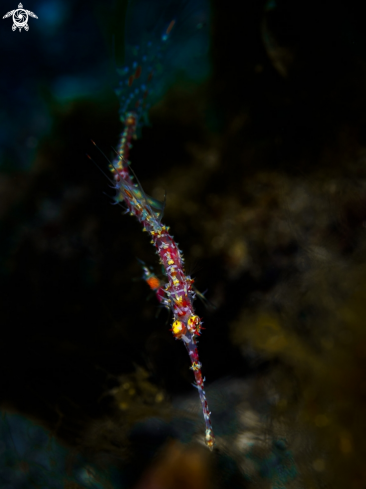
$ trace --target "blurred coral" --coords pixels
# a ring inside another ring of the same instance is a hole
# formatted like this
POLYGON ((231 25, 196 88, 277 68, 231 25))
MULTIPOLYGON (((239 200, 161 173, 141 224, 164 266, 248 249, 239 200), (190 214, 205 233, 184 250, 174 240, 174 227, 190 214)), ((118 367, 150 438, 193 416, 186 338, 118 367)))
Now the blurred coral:
POLYGON ((164 448, 161 454, 154 460, 153 465, 149 468, 135 487, 137 489, 152 489, 156 488, 163 489, 170 489, 174 488, 181 489, 207 489, 210 487, 209 480, 208 454, 198 447, 186 447, 175 441, 171 441, 164 448))

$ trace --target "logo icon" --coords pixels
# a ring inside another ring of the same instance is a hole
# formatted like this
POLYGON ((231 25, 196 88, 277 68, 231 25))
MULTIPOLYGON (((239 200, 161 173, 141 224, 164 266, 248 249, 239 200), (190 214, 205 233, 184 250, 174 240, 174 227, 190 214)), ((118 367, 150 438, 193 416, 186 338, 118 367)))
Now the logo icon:
POLYGON ((27 31, 29 30, 28 21, 28 16, 38 19, 38 17, 32 12, 28 10, 23 9, 23 5, 19 2, 18 9, 8 12, 5 16, 4 14, 3 19, 7 18, 11 16, 13 17, 13 21, 12 30, 15 31, 17 27, 18 28, 19 28, 20 33, 22 28, 24 28, 26 32, 27 31))

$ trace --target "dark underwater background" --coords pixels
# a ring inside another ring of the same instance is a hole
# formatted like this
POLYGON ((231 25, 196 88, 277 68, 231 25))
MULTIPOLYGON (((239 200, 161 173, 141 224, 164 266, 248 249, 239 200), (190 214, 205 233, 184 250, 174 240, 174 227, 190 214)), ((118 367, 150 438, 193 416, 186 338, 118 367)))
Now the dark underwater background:
MULTIPOLYGON (((366 487, 365 451, 366 363, 366 37, 362 12, 357 2, 241 1, 211 0, 210 22, 204 26, 211 47, 196 65, 185 65, 190 75, 171 81, 168 67, 161 77, 160 95, 149 112, 149 122, 133 145, 130 160, 146 192, 157 199, 167 198, 164 220, 185 255, 186 269, 210 304, 195 303, 206 328, 198 344, 217 443, 212 455, 203 445, 203 421, 186 350, 172 338, 169 313, 160 309, 142 279, 141 260, 161 276, 154 250, 137 222, 111 203, 113 194, 108 181, 87 157, 88 153, 105 171, 109 163, 90 141, 94 140, 110 159, 121 129, 118 112, 116 66, 123 64, 126 2, 114 0, 96 1, 32 1, 23 5, 39 17, 29 19, 29 31, 11 31, 12 19, 1 19, 0 134, 0 483, 4 489, 41 487, 149 488, 340 488, 361 489, 366 487)), ((183 50, 198 48, 181 38, 169 45, 170 59, 178 59, 183 50)), ((165 0, 156 0, 147 20, 151 26, 165 0)), ((2 16, 16 8, 16 0, 2 1, 2 16)))

